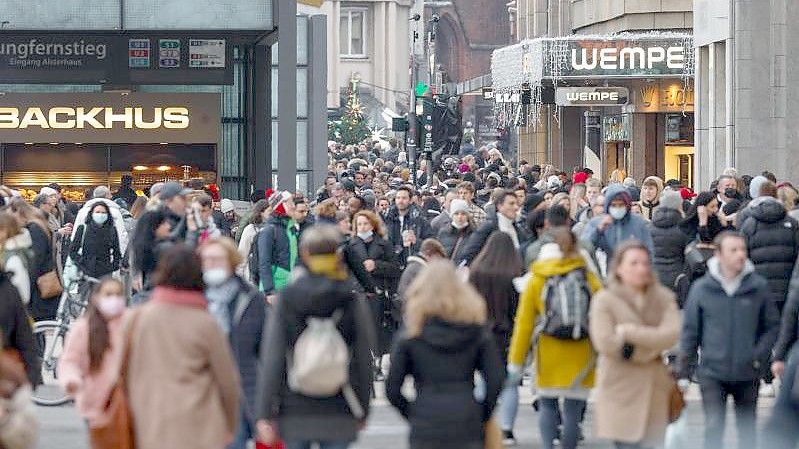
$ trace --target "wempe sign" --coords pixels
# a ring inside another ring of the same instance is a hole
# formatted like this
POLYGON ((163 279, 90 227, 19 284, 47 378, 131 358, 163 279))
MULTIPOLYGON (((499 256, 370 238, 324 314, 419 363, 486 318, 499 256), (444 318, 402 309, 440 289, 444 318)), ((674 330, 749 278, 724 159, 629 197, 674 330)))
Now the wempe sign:
POLYGON ((693 76, 693 50, 690 37, 662 37, 645 35, 638 37, 621 37, 617 39, 591 39, 557 38, 549 41, 547 50, 553 57, 545 58, 544 76, 552 78, 613 78, 646 77, 651 78, 693 76))
POLYGON ((220 96, 216 94, 159 94, 78 93, 74 94, 0 94, 0 142, 7 143, 44 142, 85 143, 217 143, 220 124, 220 96))
POLYGON ((629 100, 629 92, 627 88, 621 87, 558 87, 556 90, 556 104, 560 106, 615 106, 626 105, 629 100))

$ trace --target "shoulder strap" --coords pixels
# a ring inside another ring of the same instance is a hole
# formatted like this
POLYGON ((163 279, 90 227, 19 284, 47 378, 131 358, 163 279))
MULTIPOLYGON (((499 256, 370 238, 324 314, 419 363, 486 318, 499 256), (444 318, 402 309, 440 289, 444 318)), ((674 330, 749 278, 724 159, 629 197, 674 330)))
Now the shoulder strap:
POLYGON ((126 386, 130 353, 133 337, 133 333, 141 311, 140 307, 139 309, 131 313, 130 322, 125 331, 126 331, 123 350, 121 354, 118 382, 124 389, 126 386))

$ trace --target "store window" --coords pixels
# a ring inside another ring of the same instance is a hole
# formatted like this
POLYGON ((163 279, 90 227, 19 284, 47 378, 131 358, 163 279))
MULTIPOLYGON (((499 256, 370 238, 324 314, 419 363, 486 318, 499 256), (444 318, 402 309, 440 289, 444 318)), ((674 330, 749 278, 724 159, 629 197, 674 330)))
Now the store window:
POLYGON ((342 8, 340 15, 340 25, 339 34, 340 56, 347 58, 366 58, 366 22, 367 10, 363 8, 342 8))

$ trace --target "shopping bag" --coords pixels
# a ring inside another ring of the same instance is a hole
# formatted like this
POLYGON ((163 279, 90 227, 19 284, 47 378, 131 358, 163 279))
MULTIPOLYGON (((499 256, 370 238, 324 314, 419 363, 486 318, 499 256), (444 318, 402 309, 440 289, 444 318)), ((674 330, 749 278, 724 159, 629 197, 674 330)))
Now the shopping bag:
POLYGON ((485 425, 485 438, 484 449, 504 449, 503 439, 503 435, 501 430, 499 426, 493 417, 485 425))

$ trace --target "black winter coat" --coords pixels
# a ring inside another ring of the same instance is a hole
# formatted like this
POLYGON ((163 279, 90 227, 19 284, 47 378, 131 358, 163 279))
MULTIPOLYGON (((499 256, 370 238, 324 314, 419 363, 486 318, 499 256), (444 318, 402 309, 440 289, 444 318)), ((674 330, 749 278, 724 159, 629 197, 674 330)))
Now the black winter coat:
POLYGON ((678 210, 659 207, 655 210, 649 227, 654 245, 653 265, 661 283, 676 292, 675 280, 685 269, 685 248, 689 241, 688 237, 679 227, 682 217, 678 210))
POLYGON ((446 251, 446 255, 452 260, 456 261, 460 260, 460 256, 466 247, 470 237, 474 232, 474 228, 471 224, 465 228, 460 230, 454 227, 450 224, 441 230, 438 234, 438 241, 442 244, 446 251))
POLYGON ((91 215, 89 215, 87 223, 79 227, 72 241, 70 257, 86 275, 97 278, 107 275, 119 270, 121 261, 120 246, 119 239, 111 217, 101 226, 96 225, 92 220, 91 215), (82 254, 78 253, 82 245, 82 254))
POLYGON ((291 353, 297 340, 306 327, 307 319, 311 317, 330 317, 338 310, 343 310, 344 314, 338 326, 340 332, 350 349, 351 357, 349 381, 363 409, 368 412, 372 382, 372 352, 375 347, 376 336, 374 324, 366 301, 355 296, 346 282, 332 280, 326 277, 309 273, 304 273, 279 293, 276 307, 272 309, 266 326, 262 345, 256 409, 258 419, 277 420, 282 438, 288 440, 353 441, 356 437, 359 425, 342 394, 328 398, 312 398, 290 391, 287 384, 287 354, 291 353))
POLYGON ((272 266, 277 266, 290 271, 293 267, 291 265, 290 243, 287 232, 289 221, 287 217, 272 216, 259 232, 257 236, 259 271, 260 280, 263 292, 270 295, 275 289, 272 273, 272 266))
MULTIPOLYGON (((683 355, 682 376, 688 377, 696 364, 697 350, 701 347, 702 355, 698 370, 700 379, 704 376, 723 381, 750 381, 760 378, 768 369, 768 361, 779 330, 779 315, 774 305, 765 278, 753 272, 745 274, 738 289, 732 296, 728 296, 714 273, 718 271, 716 260, 710 260, 709 272, 692 286, 685 306, 683 328, 680 347, 683 355)), ((749 263, 749 270, 753 270, 749 263)))
POLYGON ((746 239, 749 257, 755 266, 756 272, 766 278, 770 289, 773 294, 772 301, 776 302, 780 311, 787 298, 788 286, 799 251, 799 223, 787 216, 786 212, 782 204, 774 200, 769 199, 753 205, 750 209, 751 215, 740 227, 740 231, 746 239))
POLYGON ((54 298, 43 299, 40 295, 37 283, 37 279, 41 276, 54 269, 54 259, 52 249, 52 240, 44 230, 34 223, 29 223, 25 227, 29 232, 32 242, 31 248, 33 256, 29 267, 30 277, 30 288, 31 296, 29 306, 33 321, 50 320, 55 319, 59 305, 59 301, 54 298))
POLYGON ((18 351, 25 365, 27 376, 32 385, 42 384, 40 359, 36 341, 33 336, 33 331, 30 320, 17 290, 11 282, 11 274, 6 272, 0 272, 0 313, 0 331, 2 335, 3 348, 18 351))
MULTIPOLYGON (((497 219, 493 218, 483 223, 470 237, 464 248, 455 261, 458 264, 464 261, 468 266, 479 253, 492 233, 499 230, 499 225, 497 219)), ((527 235, 524 229, 518 222, 514 221, 513 225, 516 231, 520 246, 527 240, 527 235)))
POLYGON ((415 254, 419 251, 422 241, 428 238, 435 237, 431 227, 420 210, 416 206, 411 206, 405 217, 401 226, 399 212, 395 206, 387 214, 385 221, 387 232, 387 239, 391 244, 401 266, 404 266, 408 256, 415 254), (408 230, 413 230, 416 236, 416 243, 409 248, 404 248, 403 243, 402 232, 408 230))
POLYGON ((249 283, 237 276, 236 279, 239 285, 235 300, 230 302, 232 323, 229 338, 232 350, 240 375, 243 394, 242 399, 246 408, 246 416, 251 426, 255 426, 255 417, 258 370, 264 325, 267 317, 267 305, 264 295, 259 292, 249 283))
POLYGON ((775 361, 786 361, 789 352, 796 342, 799 341, 799 268, 799 264, 797 264, 790 281, 790 287, 787 301, 782 311, 781 325, 778 339, 773 351, 775 361))
POLYGON ((372 260, 375 262, 375 269, 369 275, 375 285, 382 290, 392 292, 396 290, 396 284, 401 274, 400 266, 396 261, 396 257, 389 242, 380 236, 374 235, 372 239, 367 242, 356 236, 350 239, 349 246, 355 257, 361 261, 372 260))
POLYGON ((412 338, 402 337, 397 341, 391 357, 391 367, 386 383, 386 395, 391 404, 410 422, 410 442, 436 444, 437 449, 460 448, 465 444, 484 441, 484 424, 490 419, 503 383, 504 371, 500 357, 490 331, 482 326, 457 324, 434 319, 427 322, 420 336, 412 338), (486 397, 481 404, 474 399, 474 371, 480 371, 486 383, 486 397), (400 391, 407 375, 414 377, 416 398, 412 403, 400 391))

